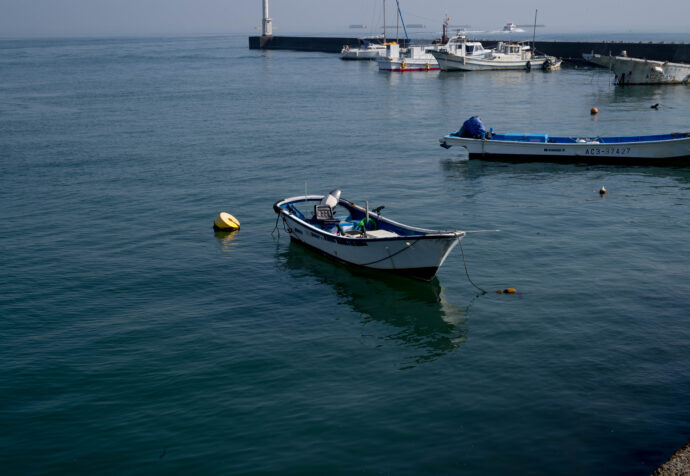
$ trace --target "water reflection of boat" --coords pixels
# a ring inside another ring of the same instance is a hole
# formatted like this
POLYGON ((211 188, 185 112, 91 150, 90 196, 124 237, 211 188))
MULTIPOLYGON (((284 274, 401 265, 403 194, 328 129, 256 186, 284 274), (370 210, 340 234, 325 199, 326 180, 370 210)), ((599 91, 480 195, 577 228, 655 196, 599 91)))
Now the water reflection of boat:
POLYGON ((592 165, 531 162, 517 164, 513 163, 469 160, 466 155, 461 154, 454 158, 442 158, 439 163, 446 179, 451 180, 461 179, 466 180, 476 180, 488 177, 506 174, 518 179, 527 178, 531 181, 552 181, 570 175, 582 176, 583 172, 607 170, 617 173, 630 174, 647 177, 668 178, 682 184, 690 184, 690 170, 686 167, 646 167, 642 166, 622 169, 618 166, 604 164, 592 165))
POLYGON ((309 249, 290 241, 289 247, 280 247, 277 254, 279 267, 298 277, 308 276, 335 290, 341 302, 347 304, 355 312, 360 314, 364 325, 373 321, 387 324, 391 329, 389 334, 376 336, 383 341, 393 340, 416 350, 411 359, 415 364, 430 361, 456 349, 466 341, 466 332, 464 328, 466 308, 454 305, 446 300, 438 279, 428 282, 411 281, 391 274, 382 277, 380 273, 362 268, 343 267, 309 249))

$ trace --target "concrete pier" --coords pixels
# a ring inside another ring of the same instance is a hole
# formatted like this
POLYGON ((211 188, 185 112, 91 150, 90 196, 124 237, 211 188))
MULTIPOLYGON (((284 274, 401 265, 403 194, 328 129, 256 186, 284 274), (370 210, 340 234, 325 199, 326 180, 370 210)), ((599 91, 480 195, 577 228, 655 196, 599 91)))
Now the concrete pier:
MULTIPOLYGON (((617 55, 625 50, 628 56, 653 60, 690 63, 690 44, 682 43, 596 42, 549 41, 535 41, 536 51, 561 58, 568 62, 579 63, 584 63, 582 54, 592 52, 606 55, 610 54, 617 55)), ((253 36, 249 38, 249 49, 291 50, 339 53, 344 45, 355 47, 362 44, 361 38, 341 37, 253 36)), ((500 40, 492 39, 480 39, 486 47, 492 47, 500 40)), ((410 42, 415 43, 415 39, 410 42)))

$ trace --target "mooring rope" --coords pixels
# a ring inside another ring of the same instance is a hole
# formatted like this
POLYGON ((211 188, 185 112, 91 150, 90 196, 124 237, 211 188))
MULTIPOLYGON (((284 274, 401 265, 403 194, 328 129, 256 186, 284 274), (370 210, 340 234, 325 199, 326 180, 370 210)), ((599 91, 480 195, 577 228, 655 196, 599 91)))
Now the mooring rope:
POLYGON ((463 260, 463 262, 467 278, 472 285, 483 293, 484 293, 488 292, 486 291, 474 283, 471 279, 469 275, 466 263, 464 252, 462 245, 461 239, 459 243, 463 260))
POLYGON ((280 219, 281 215, 282 214, 278 214, 276 220, 276 222, 274 228, 271 233, 272 236, 277 229, 278 232, 278 237, 280 237, 280 231, 278 227, 278 223, 280 219))

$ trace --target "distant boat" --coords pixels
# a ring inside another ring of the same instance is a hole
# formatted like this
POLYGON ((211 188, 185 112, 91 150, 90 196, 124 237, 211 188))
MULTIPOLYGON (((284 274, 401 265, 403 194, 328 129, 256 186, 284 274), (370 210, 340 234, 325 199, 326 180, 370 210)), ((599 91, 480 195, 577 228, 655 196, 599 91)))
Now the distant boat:
POLYGON ((463 231, 436 231, 401 224, 380 215, 381 207, 372 211, 340 198, 341 190, 334 190, 325 196, 311 195, 288 198, 276 202, 273 207, 291 238, 323 254, 339 261, 368 268, 386 271, 424 281, 432 280, 451 251, 467 233, 463 231))
POLYGON ((554 71, 560 69, 562 62, 562 60, 558 58, 547 56, 547 58, 542 65, 542 70, 549 72, 550 71, 554 71))
POLYGON ((549 136, 545 134, 523 134, 519 133, 495 134, 488 134, 484 137, 464 137, 462 131, 451 133, 439 139, 442 147, 460 146, 466 149, 470 159, 475 158, 486 160, 518 162, 582 162, 598 164, 655 165, 673 165, 690 166, 690 132, 651 135, 598 137, 586 136, 549 136))
POLYGON ((624 50, 619 56, 610 56, 591 53, 582 55, 585 60, 610 69, 615 74, 615 85, 662 84, 687 84, 690 80, 690 65, 682 63, 673 63, 666 61, 657 61, 628 57, 624 50))
POLYGON ((520 29, 517 25, 511 22, 504 24, 503 31, 506 32, 524 32, 524 30, 520 29))
POLYGON ((524 69, 529 70, 534 67, 540 68, 548 58, 555 63, 556 58, 544 56, 536 56, 528 45, 522 43, 508 42, 499 42, 496 48, 492 50, 484 50, 483 54, 477 54, 467 55, 464 49, 453 52, 445 48, 429 51, 438 63, 441 70, 448 71, 507 70, 519 70, 524 69))

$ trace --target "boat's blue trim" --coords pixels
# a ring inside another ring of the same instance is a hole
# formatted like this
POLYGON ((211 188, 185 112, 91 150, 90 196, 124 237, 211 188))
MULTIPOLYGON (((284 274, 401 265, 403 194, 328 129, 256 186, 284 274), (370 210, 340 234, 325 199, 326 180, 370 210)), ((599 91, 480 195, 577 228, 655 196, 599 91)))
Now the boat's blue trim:
MULTIPOLYGON (((523 142, 552 143, 585 143, 595 141, 606 144, 609 143, 626 143, 666 141, 684 139, 690 138, 690 133, 674 133, 636 136, 607 136, 603 137, 589 136, 576 136, 572 137, 556 136, 549 137, 548 134, 530 134, 512 133, 500 134, 496 133, 485 140, 498 141, 523 142)), ((445 137, 459 137, 456 133, 451 133, 445 137)), ((478 141, 483 139, 474 139, 478 141)))

